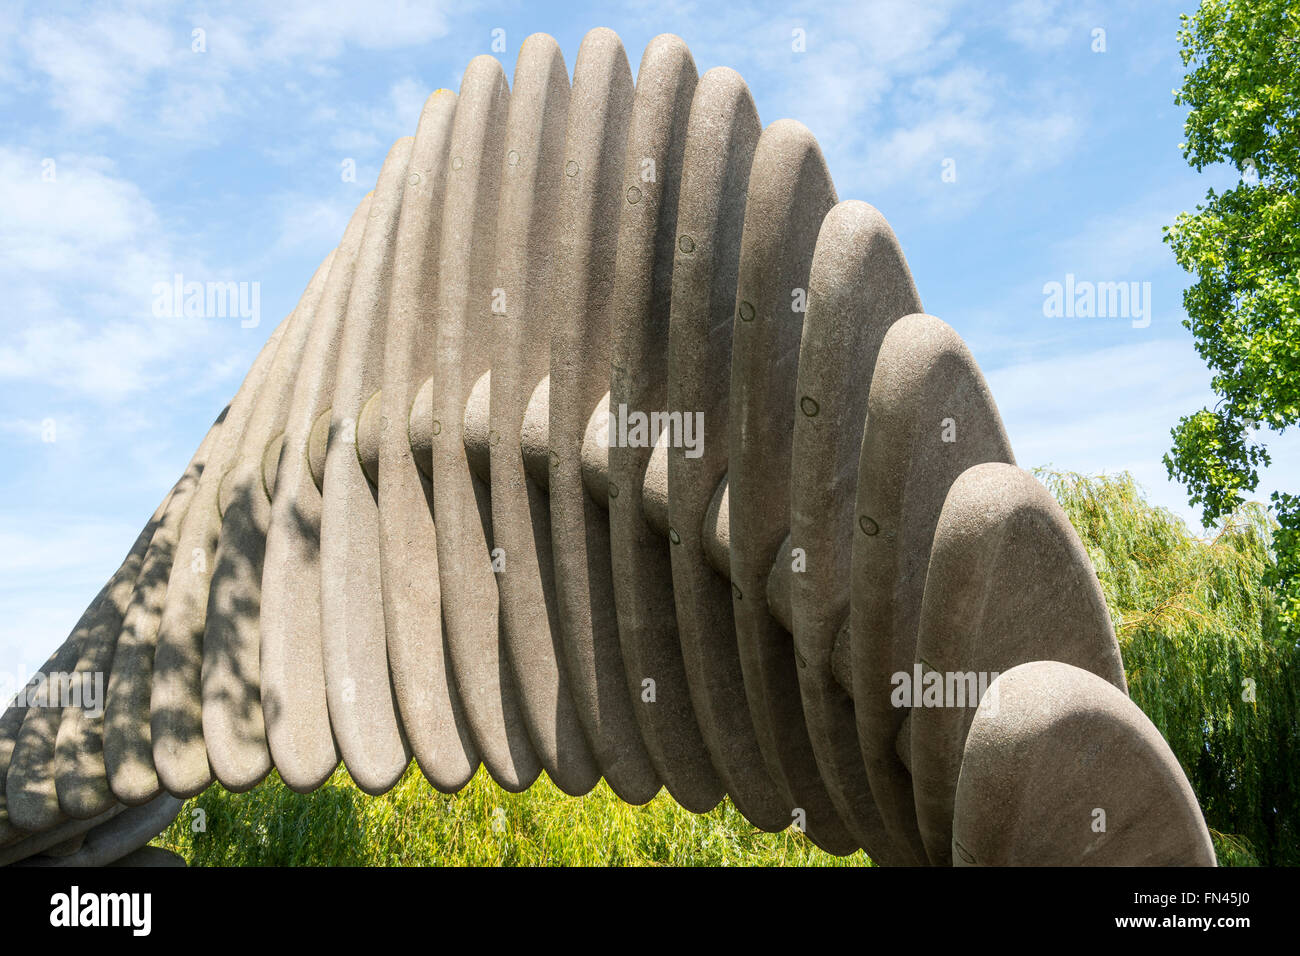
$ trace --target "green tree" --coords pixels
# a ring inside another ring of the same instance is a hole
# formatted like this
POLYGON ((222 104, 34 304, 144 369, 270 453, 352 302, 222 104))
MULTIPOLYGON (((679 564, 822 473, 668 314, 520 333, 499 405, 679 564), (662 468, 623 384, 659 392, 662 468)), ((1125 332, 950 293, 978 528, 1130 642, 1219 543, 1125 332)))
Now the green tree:
POLYGON ((1277 526, 1261 503, 1249 502, 1227 516, 1213 538, 1197 538, 1175 514, 1147 503, 1130 475, 1092 477, 1040 470, 1036 473, 1053 492, 1077 530, 1097 571, 1121 648, 1130 695, 1167 739, 1198 797, 1221 864, 1300 865, 1300 647, 1280 631, 1275 594, 1263 584, 1275 567, 1270 545, 1277 526))
MULTIPOLYGON (((1182 418, 1172 431, 1174 446, 1164 460, 1170 476, 1186 484, 1192 505, 1200 505, 1207 527, 1235 510, 1258 483, 1258 468, 1271 460, 1260 437, 1266 430, 1279 433, 1300 421, 1300 200, 1300 0, 1204 0, 1195 15, 1183 15, 1179 37, 1186 74, 1175 101, 1191 108, 1185 126, 1184 156, 1197 171, 1215 163, 1231 163, 1240 174, 1239 184, 1221 193, 1211 189, 1194 213, 1181 213, 1164 234, 1180 265, 1196 278, 1184 294, 1185 324, 1193 333, 1197 349, 1215 375, 1211 386, 1220 398, 1216 406, 1182 418)), ((1270 500, 1279 523, 1273 541, 1278 561, 1268 583, 1277 591, 1282 622, 1293 631, 1300 630, 1300 496, 1276 491, 1270 500)))

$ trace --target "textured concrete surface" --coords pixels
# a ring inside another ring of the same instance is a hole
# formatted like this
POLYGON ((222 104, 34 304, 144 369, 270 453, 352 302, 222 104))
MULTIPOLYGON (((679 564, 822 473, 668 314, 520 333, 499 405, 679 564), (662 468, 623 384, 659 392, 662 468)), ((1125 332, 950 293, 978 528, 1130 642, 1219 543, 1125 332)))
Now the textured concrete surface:
MULTIPOLYGON (((609 413, 617 416, 619 408, 645 410, 665 408, 667 355, 678 194, 690 107, 697 82, 696 65, 679 37, 660 36, 648 45, 640 64, 623 159, 617 253, 610 314, 610 359, 607 373, 609 413)), ((689 806, 704 806, 725 787, 742 808, 756 796, 750 786, 728 786, 724 765, 733 758, 715 743, 712 761, 706 741, 717 735, 713 708, 695 711, 676 625, 669 541, 648 522, 642 495, 656 437, 647 433, 644 441, 620 442, 616 420, 613 443, 608 429, 599 437, 608 461, 605 477, 614 593, 620 643, 642 737, 657 771, 670 793, 689 806), (654 701, 641 696, 645 680, 653 681, 654 701)))
MULTIPOLYGON (((925 586, 915 657, 923 671, 987 675, 1040 659, 1064 662, 1091 672, 1127 693, 1122 660, 1099 583, 1075 530, 1051 494, 1032 476, 1011 465, 988 463, 967 469, 949 489, 935 532, 925 586)), ((918 823, 930 862, 949 864, 954 797, 965 742, 978 700, 967 700, 963 706, 913 708, 907 742, 918 823)))
POLYGON ((564 58, 554 39, 538 33, 524 40, 514 75, 502 158, 493 295, 499 290, 503 299, 486 319, 498 326, 497 352, 491 358, 486 439, 492 515, 493 569, 498 588, 502 637, 530 739, 548 776, 564 792, 579 796, 593 788, 602 775, 572 697, 563 658, 551 556, 549 510, 546 495, 527 474, 520 441, 524 415, 532 395, 548 371, 547 362, 553 317, 544 300, 547 278, 554 263, 554 243, 550 228, 559 210, 562 184, 554 173, 562 164, 571 92, 564 58))
POLYGON ((466 408, 471 392, 497 356, 502 320, 492 312, 495 283, 494 255, 510 90, 502 66, 492 57, 480 56, 472 61, 464 74, 452 133, 440 255, 433 402, 433 490, 439 572, 444 597, 442 609, 451 665, 478 753, 494 780, 511 793, 527 789, 541 771, 502 640, 497 584, 493 566, 490 485, 470 468, 465 441, 466 408))
POLYGON ((167 794, 161 794, 143 805, 124 809, 88 830, 72 852, 58 855, 44 854, 25 857, 20 863, 30 865, 69 867, 99 867, 122 861, 126 863, 133 855, 136 860, 126 865, 175 865, 175 854, 167 854, 173 859, 159 858, 157 853, 140 854, 149 841, 172 822, 182 807, 183 801, 167 794))
MULTIPOLYGON (((789 574, 790 619, 802 693, 817 702, 815 749, 823 766, 834 767, 831 794, 858 842, 883 863, 895 860, 897 852, 877 815, 859 749, 852 694, 835 679, 832 664, 835 641, 849 614, 859 449, 844 437, 863 434, 877 359, 886 333, 900 317, 919 312, 921 304, 900 246, 883 216, 866 202, 849 200, 834 206, 822 221, 809 277, 809 304, 800 341, 791 463, 792 474, 790 551, 778 558, 780 570, 792 570, 794 546, 807 557, 806 571, 789 574)), ((785 718, 792 725, 799 719, 797 712, 785 718)))
POLYGON ((131 807, 155 798, 161 789, 153 762, 150 706, 158 630, 167 595, 167 585, 175 563, 180 532, 202 472, 216 440, 221 422, 220 418, 200 444, 187 473, 175 487, 154 537, 124 621, 112 664, 105 707, 103 756, 109 785, 115 797, 131 807))
POLYGON ((269 527, 271 503, 265 487, 264 462, 266 448, 283 429, 298 367, 332 263, 332 253, 318 268, 287 324, 267 376, 229 468, 221 479, 218 503, 222 521, 209 595, 203 659, 203 724, 205 741, 214 775, 226 788, 236 792, 248 790, 262 780, 272 767, 261 703, 260 607, 266 536, 269 527))
POLYGON ((330 721, 342 758, 354 782, 367 793, 385 793, 401 776, 411 758, 397 713, 388 666, 379 558, 379 520, 376 494, 362 469, 357 447, 363 405, 380 387, 396 238, 414 138, 400 139, 389 151, 372 197, 365 229, 358 252, 343 328, 331 406, 330 438, 324 470, 320 533, 320 630, 330 721))
POLYGON ((219 493, 222 478, 231 464, 286 325, 282 322, 271 335, 224 415, 181 527, 177 552, 183 559, 173 564, 158 630, 151 697, 150 721, 154 766, 163 788, 177 797, 198 794, 213 780, 202 728, 202 671, 208 600, 220 531, 219 493))
POLYGON ((1037 661, 1012 668, 999 677, 976 712, 965 746, 954 808, 952 858, 956 865, 1215 865, 1214 851, 1195 796, 1162 735, 1123 691, 1094 674, 1060 661, 1037 661))
POLYGON ((927 860, 916 820, 910 774, 897 753, 897 739, 908 709, 895 706, 893 674, 912 672, 921 604, 934 532, 948 488, 967 467, 990 461, 1013 461, 1010 446, 992 398, 975 361, 955 331, 937 318, 917 313, 892 324, 880 346, 871 385, 857 481, 856 512, 858 527, 853 537, 851 568, 851 671, 859 741, 872 795, 900 862, 917 865, 927 860))
POLYGON ((440 90, 430 96, 423 109, 412 150, 398 231, 382 380, 378 461, 379 552, 389 667, 401 719, 411 751, 428 779, 441 790, 455 793, 471 778, 479 762, 445 653, 431 485, 432 461, 431 436, 435 314, 443 206, 451 133, 458 98, 452 91, 440 90))
MULTIPOLYGON (((261 695, 269 749, 281 777, 293 789, 305 792, 318 788, 336 767, 340 759, 327 708, 321 630, 321 588, 302 586, 302 582, 320 580, 320 535, 322 498, 308 458, 312 432, 319 421, 328 422, 343 327, 357 259, 373 199, 368 194, 354 212, 337 249, 297 375, 292 403, 285 423, 276 470, 262 584, 261 627, 261 695)), ((317 469, 323 476, 323 452, 317 469)))
MULTIPOLYGON (((547 394, 548 487, 554 575, 561 640, 575 705, 605 779, 622 798, 636 805, 650 800, 661 786, 641 735, 635 710, 643 704, 625 669, 615 613, 607 511, 588 491, 582 474, 582 451, 589 418, 609 389, 609 311, 620 214, 623 203, 624 150, 633 94, 632 74, 620 39, 603 27, 586 35, 576 58, 563 157, 560 208, 556 221, 554 260, 544 306, 553 316, 547 394)), ((691 809, 709 809, 721 795, 719 787, 691 803, 691 809)))
POLYGON ((824 714, 815 695, 803 695, 790 633, 773 615, 768 602, 768 576, 790 527, 791 449, 794 419, 794 396, 803 313, 795 310, 794 290, 806 290, 820 224, 837 199, 830 175, 814 136, 793 120, 779 120, 764 129, 756 145, 749 178, 732 316, 731 378, 728 411, 728 559, 734 619, 744 690, 756 740, 766 762, 789 787, 784 826, 796 811, 819 810, 793 801, 821 796, 806 786, 810 733, 814 738, 811 752, 834 799, 834 764, 823 762, 816 743, 824 714))
POLYGON ((64 687, 67 675, 104 679, 105 710, 39 692, 0 713, 0 865, 176 865, 176 857, 145 845, 212 780, 245 791, 275 769, 293 790, 313 791, 342 763, 365 792, 385 793, 414 759, 436 789, 456 793, 482 764, 503 789, 524 790, 543 772, 565 792, 581 796, 603 777, 623 800, 644 804, 663 787, 687 809, 704 813, 727 795, 757 829, 797 827, 832 854, 864 849, 881 864, 1214 863, 1209 836, 1185 777, 1162 738, 1127 697, 1120 655, 1093 567, 1065 517, 1039 482, 1017 468, 992 396, 956 330, 922 310, 901 246, 881 212, 861 200, 840 201, 813 134, 788 118, 763 128, 742 78, 723 67, 700 76, 680 37, 655 37, 633 76, 618 36, 600 28, 583 39, 570 81, 559 45, 541 33, 524 41, 511 83, 495 58, 473 59, 458 91, 431 94, 414 135, 393 145, 379 178, 122 564, 27 690, 64 687), (897 698, 900 681, 984 675, 960 701, 897 698))

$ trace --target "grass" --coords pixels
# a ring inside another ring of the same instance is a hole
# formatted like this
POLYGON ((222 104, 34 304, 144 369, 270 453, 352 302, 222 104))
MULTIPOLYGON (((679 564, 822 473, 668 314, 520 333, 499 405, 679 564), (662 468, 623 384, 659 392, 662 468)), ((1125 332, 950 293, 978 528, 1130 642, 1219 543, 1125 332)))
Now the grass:
POLYGON ((793 828, 777 835, 754 830, 727 799, 710 813, 698 816, 681 808, 663 791, 643 807, 624 804, 603 781, 582 798, 567 797, 543 775, 527 792, 512 795, 495 786, 483 767, 457 796, 436 791, 413 764, 393 791, 379 798, 368 797, 354 786, 343 767, 319 790, 306 796, 291 792, 275 774, 251 792, 235 795, 215 784, 188 804, 173 825, 153 842, 183 855, 192 865, 375 866, 624 866, 669 865, 818 866, 871 865, 862 852, 840 859, 820 851, 793 828))

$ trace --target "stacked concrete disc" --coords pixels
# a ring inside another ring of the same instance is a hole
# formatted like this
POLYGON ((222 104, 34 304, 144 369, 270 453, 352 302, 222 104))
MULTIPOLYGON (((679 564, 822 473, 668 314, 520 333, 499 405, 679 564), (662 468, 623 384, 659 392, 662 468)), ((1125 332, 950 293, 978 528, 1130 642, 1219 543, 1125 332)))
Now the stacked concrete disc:
POLYGON ((511 84, 495 59, 475 58, 458 93, 433 93, 414 135, 391 149, 378 181, 112 579, 0 723, 0 862, 169 863, 140 849, 210 782, 247 791, 275 768, 295 791, 318 788, 341 762, 367 793, 391 789, 413 759, 437 789, 457 792, 482 764, 501 787, 519 792, 544 772, 566 793, 582 795, 603 777, 625 801, 644 804, 663 787, 685 808, 705 813, 727 795, 758 829, 797 827, 832 854, 863 849, 880 863, 1214 863, 1197 802, 1167 744, 1126 695, 1122 662, 1095 573, 1068 520, 1039 483, 1016 467, 992 394, 956 331, 924 312, 900 246, 881 213, 862 201, 840 201, 815 138, 791 119, 763 127, 742 78, 725 68, 700 74, 679 37, 653 39, 634 79, 619 38, 600 28, 585 37, 571 75, 551 37, 526 39, 511 84), (103 679, 103 710, 67 697, 68 675, 103 679))

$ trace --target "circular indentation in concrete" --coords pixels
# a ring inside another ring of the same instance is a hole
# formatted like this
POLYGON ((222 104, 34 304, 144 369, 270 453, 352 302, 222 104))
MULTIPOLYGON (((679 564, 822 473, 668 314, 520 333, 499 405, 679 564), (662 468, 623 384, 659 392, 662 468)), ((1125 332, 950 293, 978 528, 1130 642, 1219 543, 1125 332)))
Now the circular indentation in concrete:
POLYGON ((464 164, 463 159, 458 156, 453 158, 452 163, 452 168, 458 170, 463 168, 464 164))
POLYGON ((411 186, 417 186, 421 181, 421 175, 417 172, 412 172, 408 178, 408 184, 411 186))
POLYGON ((692 253, 695 249, 695 243, 692 237, 688 235, 682 235, 679 240, 679 249, 684 253, 692 253))
POLYGON ((742 301, 739 306, 739 315, 742 321, 749 322, 754 319, 756 312, 754 306, 750 303, 746 301, 742 301))
POLYGON ((569 177, 575 177, 579 171, 579 164, 573 160, 569 160, 566 165, 565 169, 566 173, 569 177))
POLYGON ((511 149, 507 155, 507 161, 510 166, 517 166, 519 162, 519 154, 517 150, 511 149))
POLYGON ((608 498, 612 500, 618 497, 619 492, 618 487, 612 480, 608 485, 608 498))
POLYGON ((442 427, 440 421, 436 419, 432 421, 431 428, 431 433, 436 436, 441 434, 442 427))
POLYGON ((811 417, 815 417, 819 411, 819 403, 809 396, 802 396, 800 403, 801 409, 806 416, 811 417))
POLYGON ((862 531, 869 536, 875 536, 879 531, 879 526, 873 519, 863 514, 859 519, 859 524, 862 531))
POLYGON ((798 648, 796 646, 795 651, 798 666, 801 668, 807 668, 807 660, 798 648))
POLYGON ((635 186, 631 186, 627 192, 627 201, 631 204, 636 205, 640 200, 642 195, 640 189, 635 186))
POLYGON ((732 585, 732 589, 733 597, 737 600, 743 600, 743 595, 740 588, 733 581, 732 585))
POLYGON ((671 543, 675 545, 681 543, 680 536, 676 530, 670 527, 668 535, 671 543))

